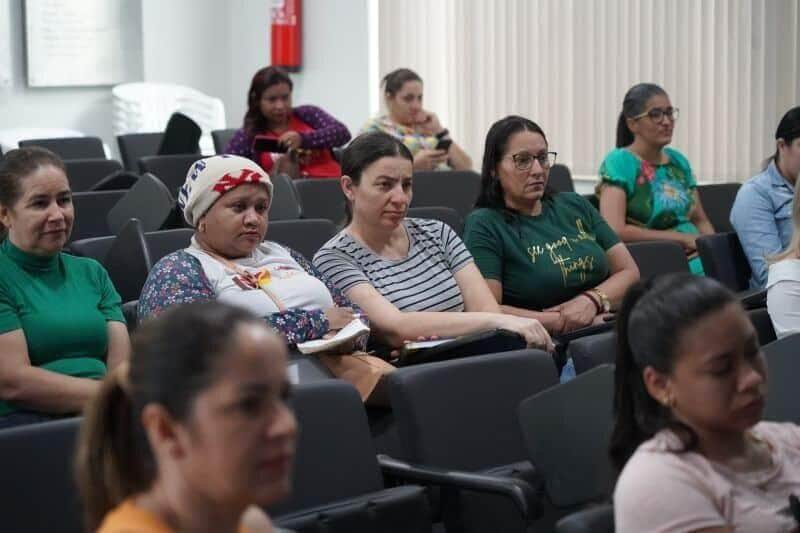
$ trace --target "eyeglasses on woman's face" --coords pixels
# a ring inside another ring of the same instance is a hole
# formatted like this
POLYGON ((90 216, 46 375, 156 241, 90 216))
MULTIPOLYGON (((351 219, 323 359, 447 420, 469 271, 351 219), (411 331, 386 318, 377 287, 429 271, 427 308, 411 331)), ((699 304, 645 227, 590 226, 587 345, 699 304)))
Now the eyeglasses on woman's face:
POLYGON ((505 157, 508 157, 512 159, 517 170, 521 171, 525 171, 529 170, 533 167, 534 161, 538 161, 541 167, 545 169, 552 167, 556 163, 557 152, 545 152, 535 155, 524 151, 505 157))
POLYGON ((655 123, 660 123, 665 117, 674 122, 679 118, 679 109, 674 107, 660 108, 656 107, 630 118, 634 120, 638 120, 642 118, 647 117, 655 123))

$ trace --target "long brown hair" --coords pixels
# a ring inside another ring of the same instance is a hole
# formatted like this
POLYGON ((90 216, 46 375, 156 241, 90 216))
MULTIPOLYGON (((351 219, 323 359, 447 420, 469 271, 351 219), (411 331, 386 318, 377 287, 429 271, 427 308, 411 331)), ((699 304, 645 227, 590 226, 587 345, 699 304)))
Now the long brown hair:
POLYGON ((132 354, 129 364, 122 364, 106 377, 99 392, 88 405, 84 413, 76 456, 76 474, 79 488, 85 505, 86 524, 89 531, 96 531, 106 514, 130 496, 146 491, 157 478, 157 464, 140 418, 145 405, 156 403, 163 406, 176 421, 184 422, 189 418, 195 398, 214 382, 223 355, 231 351, 238 325, 249 322, 262 323, 246 310, 217 302, 203 302, 173 307, 157 318, 144 323, 134 335, 132 354))
POLYGON ((248 108, 244 117, 244 129, 247 136, 251 137, 268 129, 267 120, 261 111, 260 104, 261 96, 266 89, 274 85, 284 83, 289 86, 290 92, 293 88, 293 82, 286 71, 278 67, 272 66, 268 66, 257 71, 252 78, 247 98, 247 102, 248 108))

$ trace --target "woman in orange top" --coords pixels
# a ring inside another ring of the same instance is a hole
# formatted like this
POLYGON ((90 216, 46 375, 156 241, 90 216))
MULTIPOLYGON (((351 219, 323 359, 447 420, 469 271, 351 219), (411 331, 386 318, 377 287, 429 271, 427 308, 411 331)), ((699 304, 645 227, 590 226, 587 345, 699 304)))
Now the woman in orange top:
POLYGON ((274 504, 289 494, 291 464, 294 452, 297 427, 294 416, 284 403, 290 387, 286 376, 286 351, 281 341, 261 321, 243 310, 214 301, 175 307, 143 325, 135 338, 131 364, 111 373, 85 413, 78 450, 77 467, 79 484, 85 504, 88 529, 102 533, 137 533, 273 531, 268 518, 258 507, 274 504))

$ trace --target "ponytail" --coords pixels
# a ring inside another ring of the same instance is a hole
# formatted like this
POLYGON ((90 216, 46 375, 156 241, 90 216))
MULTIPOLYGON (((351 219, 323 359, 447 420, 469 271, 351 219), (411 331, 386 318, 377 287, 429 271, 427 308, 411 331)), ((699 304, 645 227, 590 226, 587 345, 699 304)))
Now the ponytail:
POLYGON ((620 112, 617 125, 616 134, 616 147, 620 148, 628 146, 632 144, 634 140, 634 136, 627 124, 627 120, 623 112, 620 112))
POLYGON ((154 461, 143 431, 134 414, 134 407, 127 390, 127 363, 123 363, 110 373, 103 382, 98 393, 86 407, 80 432, 76 462, 76 472, 79 489, 85 504, 85 520, 88 531, 96 531, 107 513, 133 494, 146 490, 153 481, 155 474, 154 461))
POLYGON ((697 447, 698 437, 690 427, 674 418, 669 407, 664 406, 651 396, 644 382, 643 373, 647 366, 662 374, 668 375, 672 372, 680 337, 684 331, 706 315, 738 301, 732 293, 718 282, 710 278, 695 276, 687 273, 662 276, 635 283, 628 291, 623 299, 616 323, 617 355, 615 373, 614 408, 615 420, 609 447, 609 455, 614 466, 621 470, 640 444, 664 429, 673 430, 683 443, 683 448, 677 452, 689 451, 697 447))

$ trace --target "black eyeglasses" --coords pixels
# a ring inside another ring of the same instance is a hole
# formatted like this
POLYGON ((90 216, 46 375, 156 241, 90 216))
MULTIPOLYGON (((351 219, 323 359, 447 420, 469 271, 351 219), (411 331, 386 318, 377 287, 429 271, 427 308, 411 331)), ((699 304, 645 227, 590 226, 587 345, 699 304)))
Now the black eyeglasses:
POLYGON ((630 118, 637 120, 646 116, 654 122, 658 123, 662 121, 665 116, 672 121, 676 121, 679 116, 679 108, 668 107, 670 108, 654 108, 630 118))
POLYGON ((522 171, 526 171, 532 168, 534 161, 538 161, 542 168, 549 168, 555 164, 557 152, 546 152, 538 155, 534 155, 527 152, 521 152, 507 157, 510 157, 513 161, 516 169, 522 171))

